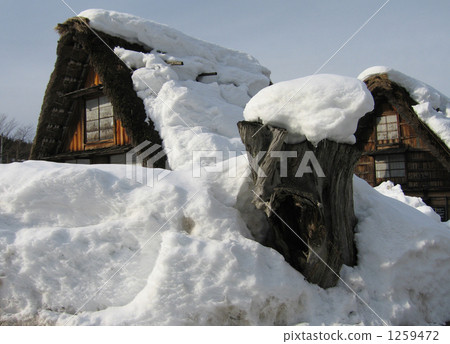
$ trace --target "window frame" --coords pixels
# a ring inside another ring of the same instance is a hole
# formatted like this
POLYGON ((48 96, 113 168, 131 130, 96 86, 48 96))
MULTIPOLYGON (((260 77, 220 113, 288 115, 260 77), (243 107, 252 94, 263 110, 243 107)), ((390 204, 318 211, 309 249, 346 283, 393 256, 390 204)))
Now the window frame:
POLYGON ((113 143, 115 139, 116 126, 115 121, 115 113, 114 108, 111 103, 108 97, 102 93, 97 93, 99 94, 91 95, 88 97, 84 97, 83 105, 84 105, 83 111, 84 115, 84 141, 86 146, 99 144, 104 143, 113 143), (88 102, 93 100, 97 100, 97 104, 95 107, 97 110, 97 116, 96 120, 88 120, 88 102), (88 131, 88 122, 94 122, 97 121, 96 128, 97 126, 98 139, 88 139, 88 133, 93 131, 88 131), (110 119, 112 123, 110 125, 106 130, 112 130, 112 134, 111 134, 104 138, 103 137, 102 133, 105 129, 102 130, 102 120, 106 119, 110 119), (101 109, 105 108, 104 104, 111 108, 111 116, 102 117, 101 109), (103 98, 107 101, 102 104, 101 100, 103 98))
POLYGON ((399 119, 397 114, 389 114, 391 115, 379 116, 375 117, 376 139, 378 141, 393 141, 400 140, 399 123, 399 119), (385 134, 385 137, 380 137, 381 134, 385 134), (382 125, 386 128, 381 129, 382 125), (395 122, 391 120, 395 118, 395 122), (395 125, 395 128, 392 127, 395 125))
POLYGON ((381 154, 375 156, 375 175, 376 179, 406 178, 407 174, 406 165, 406 154, 381 154), (401 171, 401 174, 398 174, 398 171, 401 171), (382 176, 379 175, 384 172, 382 176))

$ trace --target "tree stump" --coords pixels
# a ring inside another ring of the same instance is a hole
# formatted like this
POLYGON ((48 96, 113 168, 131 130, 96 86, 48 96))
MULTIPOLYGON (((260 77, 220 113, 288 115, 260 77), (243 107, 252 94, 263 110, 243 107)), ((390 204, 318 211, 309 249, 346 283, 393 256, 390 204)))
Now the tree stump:
POLYGON ((356 262, 356 248, 354 242, 354 228, 357 222, 354 214, 353 199, 353 170, 361 154, 358 145, 352 145, 323 140, 316 146, 307 141, 296 144, 288 144, 284 142, 287 134, 287 130, 254 122, 240 121, 238 125, 240 135, 245 145, 252 169, 252 178, 254 182, 254 194, 253 203, 267 214, 270 230, 263 244, 275 249, 283 255, 288 263, 304 275, 307 280, 324 288, 335 286, 342 263, 352 267, 356 262), (280 159, 280 154, 290 158, 280 159))

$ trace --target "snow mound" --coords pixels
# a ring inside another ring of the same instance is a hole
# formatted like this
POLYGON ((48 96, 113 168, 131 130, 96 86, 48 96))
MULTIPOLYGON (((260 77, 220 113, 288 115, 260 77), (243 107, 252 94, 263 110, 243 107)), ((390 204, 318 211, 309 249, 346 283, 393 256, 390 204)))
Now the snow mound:
POLYGON ((450 232, 447 226, 430 218, 417 209, 376 192, 364 180, 354 177, 354 192, 355 212, 358 219, 356 238, 358 250, 358 266, 351 270, 351 276, 346 274, 348 268, 344 268, 344 278, 350 280, 355 290, 361 290, 376 306, 375 310, 381 315, 389 319, 392 325, 438 324, 443 322, 435 320, 449 318, 448 300, 450 300, 450 288, 442 286, 447 282, 450 268, 442 266, 449 263, 450 255, 447 247, 450 243, 450 232))
POLYGON ((415 79, 389 67, 376 66, 367 69, 358 76, 358 79, 363 80, 373 75, 380 74, 387 74, 390 80, 402 86, 408 91, 410 95, 418 104, 412 107, 420 119, 441 138, 446 145, 450 148, 450 99, 432 87, 421 81, 415 79))
MULTIPOLYGON (((174 170, 152 188, 132 182, 125 177, 125 165, 68 165, 44 162, 0 165, 0 322, 13 323, 33 319, 37 323, 108 325, 144 324, 149 325, 211 325, 356 324, 441 324, 450 319, 450 232, 447 227, 422 213, 423 204, 402 197, 401 190, 394 187, 396 198, 406 200, 411 206, 383 195, 358 178, 354 180, 355 211, 359 221, 357 228, 358 265, 353 268, 344 266, 340 275, 376 313, 371 312, 341 281, 336 287, 325 290, 309 283, 275 251, 256 242, 243 219, 237 200, 252 196, 248 178, 230 178, 227 170, 204 178, 192 178, 190 170, 174 170)), ((237 166, 239 177, 249 168, 245 157, 239 156, 230 166, 237 166)))
POLYGON ((375 187, 375 190, 388 197, 395 199, 415 208, 436 221, 441 222, 441 218, 430 206, 426 205, 420 197, 416 197, 408 196, 404 195, 400 184, 395 184, 390 181, 386 181, 375 187))
POLYGON ((245 119, 249 121, 256 121, 287 129, 289 134, 287 139, 288 143, 295 143, 307 140, 315 144, 324 139, 353 144, 356 140, 353 134, 357 128, 358 120, 368 112, 372 110, 374 105, 373 99, 365 84, 354 78, 335 75, 319 74, 274 84, 260 91, 247 105, 244 112, 245 119))
POLYGON ((106 33, 123 38, 131 42, 139 43, 154 50, 147 54, 116 47, 114 51, 129 67, 134 69, 132 77, 134 88, 144 103, 148 117, 153 121, 162 138, 167 154, 170 167, 174 169, 186 167, 191 163, 192 151, 204 149, 226 151, 239 151, 244 149, 239 137, 236 123, 243 118, 243 109, 251 97, 270 83, 269 70, 259 64, 255 58, 247 54, 222 47, 193 38, 167 26, 128 14, 105 10, 93 9, 82 12, 80 16, 89 18, 91 27, 106 33), (182 62, 182 65, 169 65, 170 61, 182 62))

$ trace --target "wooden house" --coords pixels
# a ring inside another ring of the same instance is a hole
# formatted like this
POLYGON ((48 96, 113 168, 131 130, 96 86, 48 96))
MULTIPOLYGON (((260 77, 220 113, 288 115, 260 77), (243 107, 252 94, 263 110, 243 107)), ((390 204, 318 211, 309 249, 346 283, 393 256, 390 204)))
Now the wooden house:
POLYGON ((420 197, 438 213, 444 221, 450 218, 450 149, 426 124, 419 119, 412 107, 416 103, 404 88, 390 80, 386 74, 377 74, 369 77, 364 81, 375 99, 375 109, 362 122, 369 134, 369 139, 364 147, 364 152, 355 169, 355 174, 364 179, 373 187, 384 181, 390 180, 397 184, 401 184, 403 191, 407 195, 420 197))
POLYGON ((145 140, 162 145, 162 141, 152 122, 147 118, 143 102, 134 92, 131 76, 132 71, 111 51, 117 46, 140 52, 150 52, 152 48, 129 42, 121 38, 112 36, 99 31, 95 32, 86 25, 88 19, 73 18, 56 27, 60 37, 57 48, 57 60, 44 97, 35 138, 30 155, 31 159, 78 163, 125 163, 125 153, 133 147, 145 140))

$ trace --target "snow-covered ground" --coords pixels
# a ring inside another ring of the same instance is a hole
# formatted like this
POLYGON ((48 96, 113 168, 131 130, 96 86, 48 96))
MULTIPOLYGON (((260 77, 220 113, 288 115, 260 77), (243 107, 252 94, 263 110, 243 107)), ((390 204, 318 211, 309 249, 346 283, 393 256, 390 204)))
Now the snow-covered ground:
MULTIPOLYGON (((74 165, 32 161, 0 166, 0 323, 100 324, 104 325, 141 324, 164 325, 213 324, 267 325, 278 324, 441 324, 450 319, 450 230, 421 200, 405 196, 397 186, 384 184, 375 190, 357 177, 354 181, 355 210, 359 221, 356 230, 358 265, 352 268, 344 266, 340 272, 343 280, 335 287, 325 290, 309 283, 274 250, 256 242, 266 227, 265 217, 251 205, 251 182, 248 176, 248 165, 235 123, 243 118, 244 106, 258 91, 269 84, 269 72, 250 56, 193 39, 165 26, 125 14, 100 10, 82 12, 94 28, 164 51, 145 54, 115 48, 116 54, 135 70, 132 77, 135 89, 144 102, 148 116, 153 120, 164 141, 172 172, 151 187, 129 180, 124 165, 74 165), (237 157, 227 160, 221 172, 202 173, 202 178, 192 177, 192 151, 205 150, 236 151, 237 157), (217 72, 217 76, 195 81, 199 74, 217 72), (183 60, 184 66, 168 66, 165 60, 183 60)), ((327 88, 327 97, 317 118, 320 125, 313 125, 308 132, 288 128, 298 111, 291 110, 286 118, 275 123, 291 130, 291 134, 310 135, 313 141, 325 138, 350 142, 356 126, 354 122, 373 106, 363 83, 355 79, 332 76, 317 76, 310 84, 327 88)), ((323 97, 316 97, 313 102, 302 102, 301 110, 315 111, 323 97)))
MULTIPOLYGON (((305 281, 302 275, 287 264, 279 253, 256 242, 243 219, 252 217, 254 226, 261 217, 244 202, 236 202, 251 197, 248 178, 230 178, 228 171, 209 174, 201 178, 192 178, 190 170, 174 171, 151 188, 127 179, 124 166, 116 165, 83 166, 31 161, 0 166, 0 320, 10 322, 32 318, 36 323, 79 324, 299 324, 382 324, 382 319, 389 324, 440 324, 450 319, 450 230, 419 200, 403 196, 400 189, 389 184, 380 186, 378 192, 356 176, 354 182, 355 211, 359 221, 356 230, 358 265, 353 268, 343 266, 341 273, 343 279, 373 310, 368 309, 342 281, 334 288, 324 290, 305 281)), ((247 161, 243 156, 237 158, 238 177, 246 171, 247 161)))

